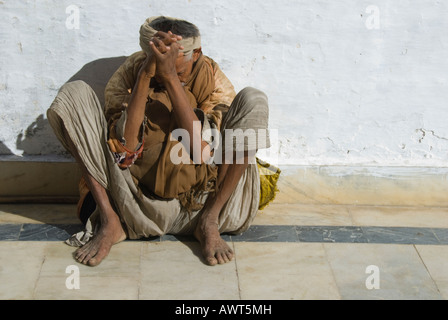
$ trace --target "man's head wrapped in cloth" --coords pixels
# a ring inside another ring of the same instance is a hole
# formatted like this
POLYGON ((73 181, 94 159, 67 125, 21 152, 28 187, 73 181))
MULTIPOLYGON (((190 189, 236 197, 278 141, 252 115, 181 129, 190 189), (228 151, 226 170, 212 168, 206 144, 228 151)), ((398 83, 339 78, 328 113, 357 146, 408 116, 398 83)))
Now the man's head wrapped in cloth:
POLYGON ((170 31, 174 34, 182 36, 182 40, 177 42, 185 48, 182 51, 187 60, 191 59, 194 51, 201 48, 201 38, 199 30, 195 25, 184 20, 162 16, 155 16, 147 19, 140 29, 140 46, 147 54, 151 51, 149 43, 154 36, 158 31, 166 32, 170 31))
POLYGON ((152 41, 157 32, 170 32, 183 38, 177 42, 184 48, 181 51, 184 55, 177 58, 176 63, 176 69, 180 82, 189 89, 196 99, 198 103, 198 107, 208 114, 214 114, 212 110, 214 106, 207 102, 214 89, 214 74, 212 68, 206 62, 202 53, 200 31, 195 25, 187 21, 170 17, 161 16, 157 16, 146 19, 140 30, 140 45, 144 52, 150 55, 152 50, 149 43, 152 41))

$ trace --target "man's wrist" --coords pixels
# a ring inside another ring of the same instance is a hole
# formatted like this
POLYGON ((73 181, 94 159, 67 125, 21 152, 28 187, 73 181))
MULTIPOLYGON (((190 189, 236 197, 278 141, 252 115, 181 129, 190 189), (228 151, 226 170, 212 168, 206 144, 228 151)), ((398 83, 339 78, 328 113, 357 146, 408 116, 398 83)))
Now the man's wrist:
POLYGON ((154 73, 152 72, 148 72, 144 70, 140 70, 138 77, 139 81, 148 82, 148 84, 153 77, 154 77, 154 73))
POLYGON ((172 86, 172 87, 177 85, 180 84, 180 81, 177 75, 178 74, 172 74, 172 75, 165 76, 163 80, 165 87, 172 86))

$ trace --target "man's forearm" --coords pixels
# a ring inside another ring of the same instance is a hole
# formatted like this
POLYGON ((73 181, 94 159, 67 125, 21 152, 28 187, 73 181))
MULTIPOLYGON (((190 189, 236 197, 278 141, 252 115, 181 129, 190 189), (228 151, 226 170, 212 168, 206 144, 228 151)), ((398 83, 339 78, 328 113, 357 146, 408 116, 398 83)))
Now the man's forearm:
POLYGON ((139 73, 137 81, 132 92, 130 100, 128 104, 127 113, 127 120, 125 128, 124 137, 126 140, 126 148, 130 150, 135 150, 139 143, 139 135, 145 115, 146 106, 149 90, 150 77, 144 73, 139 73))
POLYGON ((202 154, 209 156, 210 152, 203 152, 204 149, 211 150, 207 143, 202 141, 201 128, 195 130, 194 123, 198 123, 199 120, 191 107, 187 96, 178 78, 176 77, 165 82, 165 86, 167 90, 173 106, 173 112, 176 120, 179 126, 188 132, 190 139, 189 152, 190 150, 190 156, 195 162, 200 163, 207 160, 208 157, 203 158, 202 154))

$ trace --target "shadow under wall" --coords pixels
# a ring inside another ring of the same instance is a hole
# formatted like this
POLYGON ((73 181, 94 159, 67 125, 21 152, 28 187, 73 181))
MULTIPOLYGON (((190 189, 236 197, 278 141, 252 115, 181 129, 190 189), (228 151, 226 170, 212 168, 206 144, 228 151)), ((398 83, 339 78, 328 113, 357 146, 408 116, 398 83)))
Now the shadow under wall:
POLYGON ((13 153, 11 151, 4 143, 0 141, 0 155, 13 155, 13 153))
POLYGON ((127 57, 125 55, 120 57, 116 57, 99 59, 88 63, 67 81, 68 82, 79 80, 86 82, 94 91, 98 97, 100 102, 104 106, 105 101, 104 94, 105 87, 115 71, 124 63, 127 57))
MULTIPOLYGON (((17 136, 16 143, 17 150, 23 150, 23 155, 62 155, 70 157, 69 153, 64 149, 54 134, 45 114, 41 114, 25 129, 17 136)), ((85 65, 66 82, 79 80, 83 81, 90 85, 98 97, 100 103, 104 106, 105 99, 104 92, 106 86, 109 80, 116 70, 123 64, 127 57, 122 56, 118 57, 104 58, 90 62, 85 65)), ((11 151, 7 146, 0 142, 0 155, 12 155, 11 151)))

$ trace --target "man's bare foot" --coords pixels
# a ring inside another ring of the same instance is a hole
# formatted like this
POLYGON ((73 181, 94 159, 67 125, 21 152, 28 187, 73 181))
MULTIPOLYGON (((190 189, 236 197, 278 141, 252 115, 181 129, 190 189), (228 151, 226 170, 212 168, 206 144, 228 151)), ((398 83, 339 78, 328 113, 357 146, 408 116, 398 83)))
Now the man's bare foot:
POLYGON ((104 258, 109 254, 110 250, 113 245, 123 241, 126 239, 126 234, 121 225, 119 218, 115 213, 106 221, 102 221, 98 231, 89 242, 88 242, 83 246, 75 251, 74 256, 78 262, 91 266, 98 266, 104 258))
POLYGON ((208 216, 204 213, 201 218, 198 225, 195 230, 194 235, 201 245, 202 249, 202 253, 206 261, 209 265, 213 266, 217 264, 223 264, 231 261, 234 255, 233 251, 223 239, 221 238, 218 227, 218 223, 213 219, 208 218, 208 216))

